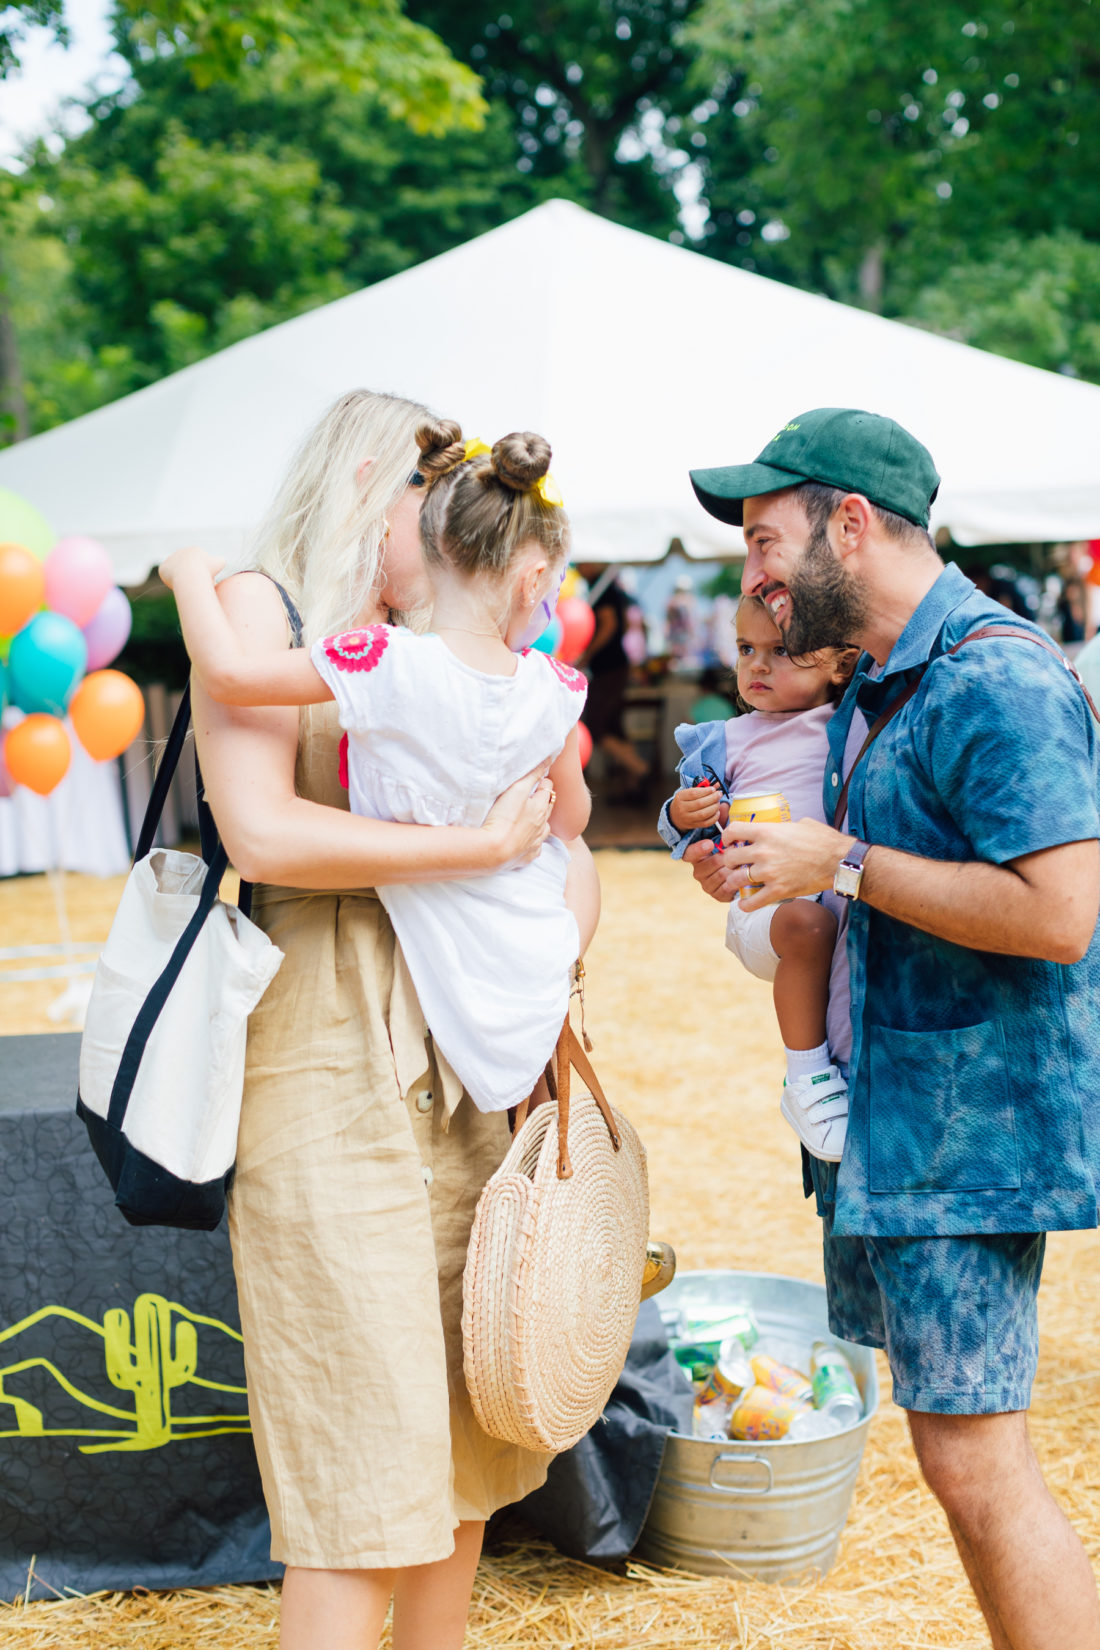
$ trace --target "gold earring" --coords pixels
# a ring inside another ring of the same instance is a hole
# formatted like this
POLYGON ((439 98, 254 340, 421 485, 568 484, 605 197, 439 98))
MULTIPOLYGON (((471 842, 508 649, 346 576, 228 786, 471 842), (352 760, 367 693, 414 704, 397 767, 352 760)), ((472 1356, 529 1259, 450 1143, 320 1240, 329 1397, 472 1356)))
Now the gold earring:
POLYGON ((388 538, 390 534, 390 524, 387 518, 383 517, 383 523, 382 542, 385 542, 388 538))

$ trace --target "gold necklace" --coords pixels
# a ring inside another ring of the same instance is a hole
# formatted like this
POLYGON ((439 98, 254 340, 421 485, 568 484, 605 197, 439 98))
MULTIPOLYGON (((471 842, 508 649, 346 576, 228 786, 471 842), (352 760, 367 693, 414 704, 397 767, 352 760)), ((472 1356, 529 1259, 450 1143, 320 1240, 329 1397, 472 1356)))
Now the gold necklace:
POLYGON ((503 642, 503 638, 497 630, 490 631, 478 630, 466 627, 451 625, 433 626, 435 633, 440 634, 445 631, 483 637, 503 642))

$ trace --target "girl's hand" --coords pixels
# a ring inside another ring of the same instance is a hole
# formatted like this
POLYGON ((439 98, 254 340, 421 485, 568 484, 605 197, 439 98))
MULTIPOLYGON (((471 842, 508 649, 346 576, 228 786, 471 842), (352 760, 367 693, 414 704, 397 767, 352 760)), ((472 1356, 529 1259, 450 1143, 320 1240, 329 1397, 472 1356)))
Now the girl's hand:
POLYGON ((481 828, 493 838, 494 864, 500 868, 523 865, 535 859, 549 834, 549 817, 555 799, 553 788, 543 765, 509 786, 497 800, 481 828))
POLYGON ((706 785, 701 785, 691 788, 678 790, 671 801, 669 815, 673 826, 682 833, 701 828, 707 828, 718 823, 722 799, 718 790, 706 785))
POLYGON ((224 559, 215 556, 196 546, 188 546, 171 553, 159 566, 158 571, 162 582, 170 589, 174 589, 176 579, 181 572, 202 568, 212 580, 226 565, 224 559))

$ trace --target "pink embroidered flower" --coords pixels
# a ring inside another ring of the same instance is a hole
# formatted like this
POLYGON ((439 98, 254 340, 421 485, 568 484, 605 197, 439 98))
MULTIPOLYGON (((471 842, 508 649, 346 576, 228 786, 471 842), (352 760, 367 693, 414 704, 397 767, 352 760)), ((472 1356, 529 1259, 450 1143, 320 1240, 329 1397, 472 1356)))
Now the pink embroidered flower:
POLYGON ((326 657, 339 669, 346 672, 365 672, 374 669, 379 662, 388 642, 387 626, 379 624, 348 632, 329 638, 323 644, 326 657))
POLYGON ((340 740, 338 751, 338 775, 339 783, 345 790, 349 789, 349 780, 348 735, 345 731, 340 740))
POLYGON ((550 655, 546 655, 547 661, 558 677, 572 692, 583 693, 587 691, 588 684, 587 680, 583 674, 550 655))

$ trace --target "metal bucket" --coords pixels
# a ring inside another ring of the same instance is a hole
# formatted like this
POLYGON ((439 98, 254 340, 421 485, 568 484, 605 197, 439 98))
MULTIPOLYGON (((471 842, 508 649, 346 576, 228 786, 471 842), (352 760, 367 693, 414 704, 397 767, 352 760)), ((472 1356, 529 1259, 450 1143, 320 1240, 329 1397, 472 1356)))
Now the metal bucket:
MULTIPOLYGON (((847 1517, 869 1425, 878 1403, 878 1384, 872 1350, 838 1340, 853 1368, 865 1404, 862 1418, 842 1433, 803 1442, 710 1440, 670 1433, 653 1499, 634 1556, 662 1566, 774 1582, 825 1574, 833 1564, 847 1517)), ((680 1273, 659 1299, 663 1316, 691 1297, 715 1304, 748 1303, 763 1332, 777 1337, 829 1335, 824 1287, 781 1275, 723 1271, 680 1273)))

